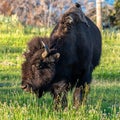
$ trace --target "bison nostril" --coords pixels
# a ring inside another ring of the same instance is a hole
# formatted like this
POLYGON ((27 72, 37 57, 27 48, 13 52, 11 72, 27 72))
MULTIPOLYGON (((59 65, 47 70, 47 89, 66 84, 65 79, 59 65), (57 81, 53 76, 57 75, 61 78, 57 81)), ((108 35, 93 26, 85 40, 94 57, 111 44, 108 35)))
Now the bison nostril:
POLYGON ((27 85, 22 85, 21 88, 23 89, 25 89, 29 86, 27 85))

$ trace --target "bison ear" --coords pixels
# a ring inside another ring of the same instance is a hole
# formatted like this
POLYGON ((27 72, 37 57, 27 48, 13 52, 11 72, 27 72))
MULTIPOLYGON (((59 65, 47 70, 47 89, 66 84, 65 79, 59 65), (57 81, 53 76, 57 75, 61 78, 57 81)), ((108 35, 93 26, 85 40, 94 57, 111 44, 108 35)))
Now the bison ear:
POLYGON ((50 55, 47 60, 49 61, 47 62, 53 62, 51 63, 56 62, 58 61, 60 57, 60 53, 55 53, 51 55, 50 55))
POLYGON ((57 60, 60 58, 60 53, 55 53, 54 55, 54 59, 57 60))
POLYGON ((55 53, 51 55, 48 55, 45 60, 46 62, 53 63, 58 61, 60 57, 60 53, 55 53))

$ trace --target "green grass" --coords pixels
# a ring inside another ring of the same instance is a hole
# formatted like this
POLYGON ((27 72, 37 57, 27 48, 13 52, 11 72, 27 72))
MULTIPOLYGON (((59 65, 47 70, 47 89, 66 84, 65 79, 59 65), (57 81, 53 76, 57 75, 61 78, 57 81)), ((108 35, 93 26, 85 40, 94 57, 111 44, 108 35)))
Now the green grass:
POLYGON ((103 31, 102 34, 103 39, 102 44, 103 42, 102 51, 102 57, 100 65, 96 70, 94 73, 95 77, 95 78, 99 79, 110 80, 108 81, 112 80, 110 81, 116 80, 120 80, 120 31, 117 32, 103 31))
POLYGON ((64 111, 60 110, 57 112, 53 110, 53 101, 49 93, 45 94, 41 99, 37 99, 34 94, 27 93, 21 90, 20 86, 21 80, 21 64, 23 61, 22 53, 26 50, 26 43, 35 35, 45 36, 49 36, 51 29, 43 29, 41 30, 37 28, 23 28, 18 26, 19 33, 14 31, 18 28, 15 28, 9 32, 6 32, 6 24, 0 22, 2 25, 0 32, 0 120, 120 120, 120 31, 115 32, 107 31, 103 31, 102 34, 103 39, 102 54, 100 65, 96 69, 93 74, 93 81, 91 85, 91 90, 86 105, 82 106, 76 111, 72 106, 72 94, 70 91, 68 97, 69 103, 68 110, 64 111))

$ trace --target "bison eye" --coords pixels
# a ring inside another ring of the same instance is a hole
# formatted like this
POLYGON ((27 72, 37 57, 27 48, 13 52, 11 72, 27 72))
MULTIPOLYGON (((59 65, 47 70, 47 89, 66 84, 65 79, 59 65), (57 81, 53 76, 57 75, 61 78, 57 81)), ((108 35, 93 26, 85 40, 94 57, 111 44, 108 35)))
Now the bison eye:
POLYGON ((37 63, 38 64, 33 64, 32 66, 32 70, 34 73, 36 68, 39 69, 39 64, 37 63))
POLYGON ((39 66, 41 70, 43 67, 42 65, 39 66))
POLYGON ((45 64, 42 64, 38 67, 41 69, 43 69, 45 66, 45 64))
POLYGON ((40 70, 41 69, 47 68, 47 63, 43 62, 39 65, 40 70))
POLYGON ((35 66, 38 67, 39 67, 39 63, 36 63, 35 66))
POLYGON ((35 66, 38 70, 40 68, 40 64, 38 63, 36 63, 35 66))

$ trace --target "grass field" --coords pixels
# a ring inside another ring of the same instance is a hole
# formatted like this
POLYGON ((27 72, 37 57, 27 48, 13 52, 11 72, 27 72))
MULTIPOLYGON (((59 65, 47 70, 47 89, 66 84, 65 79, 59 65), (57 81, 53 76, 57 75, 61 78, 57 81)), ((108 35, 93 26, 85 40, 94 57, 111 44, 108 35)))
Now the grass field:
POLYGON ((21 90, 20 86, 21 80, 21 64, 23 60, 22 55, 23 52, 26 48, 26 42, 30 40, 35 34, 42 36, 50 34, 50 30, 45 31, 44 29, 40 30, 36 28, 31 30, 26 27, 26 31, 20 24, 17 33, 15 28, 16 27, 8 27, 2 24, 2 27, 0 31, 0 120, 120 120, 120 31, 115 32, 105 31, 102 32, 103 40, 103 46, 102 57, 100 65, 96 69, 93 74, 93 81, 91 85, 91 91, 88 97, 87 104, 84 106, 80 106, 79 110, 75 110, 72 106, 72 93, 70 92, 68 96, 69 102, 68 110, 64 111, 61 110, 57 112, 53 110, 53 102, 51 97, 48 93, 40 99, 38 99, 33 95, 29 93, 25 93, 25 92, 21 90))

